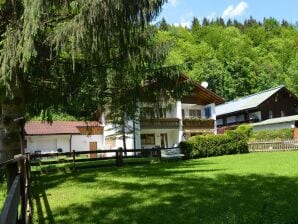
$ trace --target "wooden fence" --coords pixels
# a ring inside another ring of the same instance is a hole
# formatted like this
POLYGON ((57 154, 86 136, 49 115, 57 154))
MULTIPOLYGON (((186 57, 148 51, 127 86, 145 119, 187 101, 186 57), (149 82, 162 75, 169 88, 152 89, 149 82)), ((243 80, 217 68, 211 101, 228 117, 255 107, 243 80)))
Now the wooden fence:
MULTIPOLYGON (((77 169, 76 168, 76 164, 78 163, 91 161, 102 160, 114 160, 116 166, 122 166, 125 159, 142 158, 150 157, 161 158, 161 148, 143 149, 133 149, 125 150, 121 149, 115 150, 105 150, 83 151, 77 151, 73 150, 72 152, 53 153, 35 154, 30 154, 31 166, 45 165, 66 163, 71 164, 73 170, 77 169), (58 159, 58 158, 64 155, 67 159, 58 161, 58 159), (81 155, 88 155, 90 158, 82 158, 81 155), (51 159, 47 161, 47 158, 57 158, 57 159, 51 159), (97 158, 91 155, 97 154, 97 158)), ((166 148, 169 149, 174 149, 178 147, 173 148, 166 148)))
POLYGON ((2 211, 0 215, 0 224, 14 224, 18 223, 25 224, 31 223, 30 193, 30 167, 28 157, 27 155, 17 155, 12 159, 7 161, 0 164, 0 168, 4 168, 6 170, 7 188, 7 194, 2 211))
POLYGON ((279 151, 283 151, 298 150, 298 140, 268 140, 264 141, 248 142, 249 151, 252 152, 262 152, 279 151))

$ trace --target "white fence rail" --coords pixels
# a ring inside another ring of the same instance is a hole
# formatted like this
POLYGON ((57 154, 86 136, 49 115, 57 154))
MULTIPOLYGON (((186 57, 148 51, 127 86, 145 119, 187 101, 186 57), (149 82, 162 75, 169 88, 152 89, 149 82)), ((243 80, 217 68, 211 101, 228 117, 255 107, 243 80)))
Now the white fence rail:
POLYGON ((285 151, 298 150, 298 140, 268 140, 264 141, 248 142, 249 151, 252 152, 261 152, 280 151, 285 151))

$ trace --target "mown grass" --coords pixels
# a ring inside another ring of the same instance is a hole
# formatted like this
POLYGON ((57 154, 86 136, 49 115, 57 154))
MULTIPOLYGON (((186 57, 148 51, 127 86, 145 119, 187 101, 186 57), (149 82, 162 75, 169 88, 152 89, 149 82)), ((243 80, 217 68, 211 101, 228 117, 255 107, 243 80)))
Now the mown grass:
POLYGON ((5 182, 0 182, 0 212, 2 209, 4 204, 5 198, 7 194, 7 186, 5 182))
POLYGON ((108 167, 85 170, 79 170, 74 173, 68 172, 34 176, 33 187, 34 223, 104 223, 139 224, 143 223, 154 224, 175 223, 179 224, 186 223, 274 223, 298 223, 298 152, 281 152, 279 153, 261 153, 216 157, 178 162, 147 164, 143 165, 125 166, 120 168, 108 167))

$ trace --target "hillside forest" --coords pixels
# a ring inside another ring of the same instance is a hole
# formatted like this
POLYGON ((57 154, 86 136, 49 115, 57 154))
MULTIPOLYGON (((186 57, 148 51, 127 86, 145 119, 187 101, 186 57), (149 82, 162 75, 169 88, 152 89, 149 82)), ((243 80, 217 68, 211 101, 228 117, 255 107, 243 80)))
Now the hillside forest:
POLYGON ((202 22, 194 17, 190 28, 178 26, 169 25, 164 18, 158 23, 157 41, 170 44, 170 51, 166 61, 166 65, 175 65, 179 64, 184 65, 184 72, 193 79, 199 82, 207 81, 209 84, 208 88, 214 91, 228 101, 232 99, 261 91, 280 85, 285 85, 294 93, 298 94, 298 31, 297 26, 290 24, 286 21, 278 21, 273 18, 266 18, 261 22, 257 21, 253 18, 246 20, 242 23, 230 20, 226 21, 220 18, 210 21, 205 18, 202 22))

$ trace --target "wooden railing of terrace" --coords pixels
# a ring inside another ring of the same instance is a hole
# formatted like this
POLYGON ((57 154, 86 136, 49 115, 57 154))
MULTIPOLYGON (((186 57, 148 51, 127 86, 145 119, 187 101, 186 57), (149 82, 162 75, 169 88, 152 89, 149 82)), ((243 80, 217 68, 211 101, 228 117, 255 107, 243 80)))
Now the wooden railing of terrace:
POLYGON ((29 157, 26 155, 17 155, 12 159, 7 161, 0 164, 0 168, 4 168, 6 172, 7 188, 7 196, 5 200, 3 208, 0 215, 0 224, 14 224, 18 223, 25 224, 31 223, 30 193, 30 184, 31 180, 30 177, 30 164, 29 157))
POLYGON ((141 129, 148 129, 152 128, 165 129, 174 129, 179 128, 179 119, 177 118, 154 118, 152 119, 141 119, 140 123, 141 129))
POLYGON ((279 151, 283 151, 298 150, 298 140, 282 140, 284 141, 278 140, 265 140, 263 141, 250 142, 248 143, 249 151, 252 152, 262 152, 279 151))
POLYGON ((188 118, 184 118, 183 121, 183 126, 184 128, 188 128, 205 129, 214 129, 214 123, 215 121, 211 119, 196 119, 188 118))

